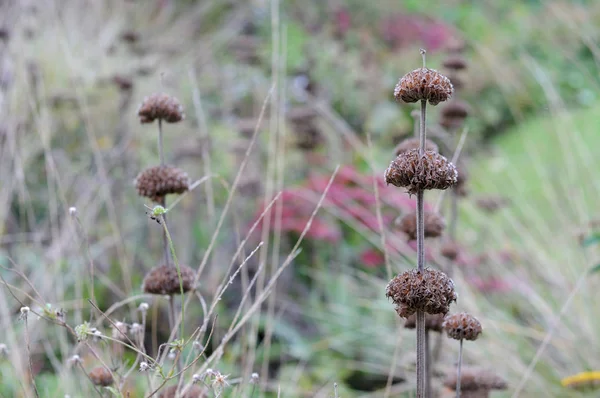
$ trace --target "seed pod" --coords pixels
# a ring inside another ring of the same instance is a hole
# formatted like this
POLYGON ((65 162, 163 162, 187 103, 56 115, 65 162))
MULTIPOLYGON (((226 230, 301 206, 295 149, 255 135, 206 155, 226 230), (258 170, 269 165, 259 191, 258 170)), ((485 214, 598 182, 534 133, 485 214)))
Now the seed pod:
POLYGON ((466 69, 468 65, 466 60, 463 56, 459 55, 449 55, 443 62, 443 66, 448 69, 453 70, 462 70, 466 69))
POLYGON ((400 317, 406 318, 420 310, 430 314, 446 314, 449 310, 450 304, 457 299, 453 281, 447 275, 440 271, 430 269, 426 269, 422 272, 413 269, 398 275, 389 282, 386 289, 386 297, 391 298, 396 307, 396 311, 400 317))
MULTIPOLYGON (((442 326, 444 318, 444 314, 425 314, 425 329, 431 331, 436 332, 440 332, 443 330, 442 326)), ((404 327, 407 329, 414 329, 416 326, 416 313, 408 317, 405 322, 404 327)))
POLYGON ((469 106, 466 102, 459 100, 452 100, 445 105, 442 109, 441 114, 443 118, 461 118, 463 119, 467 117, 469 113, 469 106))
POLYGON ((429 101, 430 105, 436 105, 441 102, 448 100, 453 95, 453 86, 448 78, 435 70, 426 68, 419 68, 407 74, 401 78, 395 87, 394 93, 394 97, 398 100, 408 103, 412 103, 421 100, 429 101))
MULTIPOLYGON (((481 390, 485 391, 496 390, 505 390, 508 386, 505 380, 492 372, 492 371, 480 368, 466 366, 461 369, 461 391, 476 391, 481 390)), ((445 386, 452 389, 456 389, 457 380, 457 376, 456 372, 450 372, 444 382, 445 386)))
POLYGON ((151 123, 158 118, 168 123, 175 123, 181 121, 185 117, 182 106, 176 98, 163 93, 155 93, 144 99, 138 110, 138 114, 141 123, 151 123))
MULTIPOLYGON (((395 155, 397 156, 403 153, 413 149, 418 149, 420 145, 420 138, 409 138, 402 141, 398 144, 394 150, 395 155)), ((429 151, 439 152, 439 148, 437 144, 432 141, 428 139, 426 140, 425 149, 429 151)))
POLYGON ((409 194, 416 194, 419 190, 436 189, 444 190, 456 184, 458 175, 456 168, 443 156, 436 152, 426 150, 422 156, 419 155, 419 150, 413 149, 399 155, 396 159, 392 161, 385 173, 386 183, 401 187, 407 188, 409 194))
MULTIPOLYGON (((441 236, 442 233, 445 227, 445 223, 442 217, 437 213, 429 211, 424 211, 424 224, 425 228, 424 233, 425 238, 433 238, 441 236)), ((404 215, 399 222, 399 229, 403 232, 407 234, 409 240, 413 240, 417 239, 417 231, 416 212, 411 212, 411 213, 404 215)))
POLYGON ((457 243, 450 241, 448 241, 444 243, 440 249, 440 254, 444 257, 452 261, 454 261, 458 256, 460 252, 460 247, 457 243))
POLYGON ((474 317, 464 312, 445 317, 443 326, 449 337, 458 340, 468 340, 475 341, 482 332, 482 327, 480 322, 474 317))
POLYGON ((204 392, 201 388, 195 385, 185 389, 185 391, 182 395, 183 390, 183 386, 178 393, 177 385, 173 385, 163 389, 159 394, 159 398, 203 398, 208 396, 204 392))
MULTIPOLYGON (((150 270, 144 278, 142 285, 142 290, 146 293, 152 294, 169 295, 180 294, 180 283, 178 273, 176 267, 173 265, 161 265, 150 270)), ((185 293, 193 289, 193 286, 195 274, 192 269, 184 265, 180 265, 181 279, 184 294, 185 293)))
POLYGON ((135 178, 134 182, 138 195, 149 198, 156 202, 160 203, 166 194, 181 194, 189 189, 190 180, 186 172, 173 166, 154 166, 143 171, 135 178))
POLYGON ((103 387, 112 385, 114 381, 112 375, 109 370, 104 367, 96 367, 89 372, 89 377, 93 384, 99 386, 103 386, 103 387))

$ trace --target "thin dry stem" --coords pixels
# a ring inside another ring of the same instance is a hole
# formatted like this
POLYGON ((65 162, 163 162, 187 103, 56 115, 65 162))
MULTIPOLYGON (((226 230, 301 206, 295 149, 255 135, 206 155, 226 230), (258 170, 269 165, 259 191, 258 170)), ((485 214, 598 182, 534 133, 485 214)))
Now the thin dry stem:
POLYGON ((463 339, 461 339, 460 342, 459 353, 457 367, 457 372, 456 393, 456 398, 460 398, 461 392, 461 377, 462 361, 463 343, 463 339))

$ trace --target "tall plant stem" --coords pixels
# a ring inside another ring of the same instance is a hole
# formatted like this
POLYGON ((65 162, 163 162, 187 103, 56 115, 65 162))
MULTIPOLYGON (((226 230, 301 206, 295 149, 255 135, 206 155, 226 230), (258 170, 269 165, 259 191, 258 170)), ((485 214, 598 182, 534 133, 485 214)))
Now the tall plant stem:
POLYGON ((432 396, 431 386, 432 370, 432 366, 430 348, 430 334, 429 330, 426 330, 425 341, 425 367, 426 375, 425 392, 425 396, 428 398, 432 396))
MULTIPOLYGON (((426 339, 425 320, 425 312, 421 311, 416 311, 416 318, 417 346, 417 398, 425 398, 425 390, 426 371, 425 367, 426 353, 425 341, 426 339)), ((417 193, 417 261, 418 272, 424 272, 425 259, 424 252, 424 191, 420 189, 417 193)), ((423 156, 425 149, 426 131, 425 127, 426 119, 426 101, 422 100, 421 105, 420 130, 420 138, 419 155, 423 156)))
POLYGON ((456 393, 456 398, 460 398, 461 388, 461 375, 462 359, 463 343, 463 339, 460 340, 459 354, 457 368, 457 372, 456 393))
MULTIPOLYGON (((163 140, 163 136, 162 119, 158 118, 158 148, 160 164, 161 168, 165 166, 165 162, 163 140)), ((171 264, 171 260, 169 252, 169 246, 166 232, 163 231, 163 258, 165 264, 171 264)), ((166 198, 162 197, 159 203, 161 206, 166 208, 166 198)), ((167 218, 165 213, 162 217, 162 222, 167 223, 167 218)))

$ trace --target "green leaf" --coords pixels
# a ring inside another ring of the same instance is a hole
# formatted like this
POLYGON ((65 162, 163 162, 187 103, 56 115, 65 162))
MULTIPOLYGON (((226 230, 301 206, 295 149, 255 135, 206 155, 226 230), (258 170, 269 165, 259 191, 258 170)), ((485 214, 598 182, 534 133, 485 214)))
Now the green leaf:
POLYGON ((597 233, 597 232, 587 237, 583 240, 582 245, 583 247, 587 247, 592 245, 600 243, 600 233, 597 233))
POLYGON ((590 268, 589 273, 591 274, 595 273, 600 272, 600 264, 596 264, 596 265, 590 268))

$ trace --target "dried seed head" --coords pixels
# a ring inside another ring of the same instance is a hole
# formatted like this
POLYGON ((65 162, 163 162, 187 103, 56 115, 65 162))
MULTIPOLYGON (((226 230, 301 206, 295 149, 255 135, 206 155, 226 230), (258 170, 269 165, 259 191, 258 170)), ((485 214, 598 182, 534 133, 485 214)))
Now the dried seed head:
POLYGON ((485 197, 481 197, 476 200, 476 203, 479 208, 488 213, 493 213, 497 211, 502 208, 506 207, 510 204, 510 200, 504 197, 500 196, 487 196, 485 197))
POLYGON ((440 254, 444 257, 452 261, 456 259, 458 256, 460 252, 460 246, 456 243, 452 241, 447 241, 441 246, 440 250, 440 254))
POLYGON ((467 68, 468 64, 466 60, 463 56, 459 55, 449 55, 443 62, 443 66, 448 69, 453 70, 462 70, 467 68))
MULTIPOLYGON (((486 391, 495 390, 505 390, 508 386, 505 380, 488 370, 474 367, 464 366, 461 371, 461 391, 475 391, 482 390, 486 391)), ((456 372, 450 372, 444 382, 445 386, 452 389, 456 389, 457 380, 457 376, 456 372)))
POLYGON ((173 166, 154 166, 143 171, 135 178, 134 182, 138 195, 149 198, 156 202, 161 202, 164 196, 168 194, 181 194, 189 189, 190 180, 186 172, 173 166))
MULTIPOLYGON (((413 149, 418 149, 420 145, 420 138, 408 138, 399 143, 394 150, 396 156, 413 149)), ((429 151, 439 152, 439 146, 432 141, 427 138, 425 146, 425 149, 429 151)))
POLYGON ((93 384, 99 386, 103 386, 103 387, 112 385, 114 381, 112 375, 108 369, 104 367, 96 367, 89 372, 89 377, 93 384))
MULTIPOLYGON (((142 290, 146 293, 164 295, 169 295, 180 294, 180 283, 177 270, 174 265, 161 265, 150 270, 146 275, 143 281, 142 290)), ((182 284, 184 293, 193 289, 193 284, 195 275, 192 269, 184 265, 180 265, 182 284)))
POLYGON ((394 97, 398 100, 408 103, 416 102, 420 100, 426 100, 432 105, 436 105, 441 102, 448 100, 453 95, 453 86, 449 79, 435 70, 426 68, 419 68, 407 74, 400 79, 394 90, 394 97))
POLYGON ((419 190, 436 189, 444 190, 456 184, 458 176, 455 166, 443 156, 436 152, 432 151, 425 151, 421 157, 418 149, 413 149, 399 155, 396 159, 392 161, 385 173, 386 183, 401 187, 407 188, 409 194, 416 194, 419 190))
MULTIPOLYGON (((443 328, 442 327, 444 316, 443 314, 425 314, 425 324, 426 330, 437 332, 441 332, 443 328)), ((411 314, 406 320, 404 327, 407 329, 414 329, 416 326, 416 314, 411 314)))
POLYGON ((442 108, 441 112, 442 118, 453 119, 451 118, 463 119, 467 117, 470 110, 469 106, 466 102, 459 100, 452 100, 442 108))
MULTIPOLYGON (((445 223, 442 217, 438 213, 427 211, 424 214, 424 222, 425 228, 424 232, 425 238, 433 238, 441 236, 442 233, 445 227, 445 223)), ((399 222, 399 229, 407 235, 409 240, 413 240, 417 239, 417 231, 416 212, 411 212, 411 213, 404 215, 399 222)))
POLYGON ((426 269, 422 272, 413 269, 398 275, 389 282, 386 289, 386 297, 391 298, 396 306, 396 311, 400 317, 407 318, 419 310, 431 314, 446 314, 449 310, 450 304, 457 299, 453 281, 447 275, 440 271, 430 269, 426 269))
POLYGON ((151 123, 158 118, 168 123, 175 123, 181 121, 185 117, 182 106, 176 98, 163 93, 156 93, 144 98, 138 110, 138 114, 141 123, 151 123))
POLYGON ((446 317, 444 321, 443 326, 449 337, 458 340, 464 340, 462 339, 473 341, 477 339, 482 332, 482 327, 480 322, 475 317, 463 312, 464 313, 459 313, 446 317))
POLYGON ((177 385, 173 385, 163 389, 159 395, 159 398, 203 398, 209 396, 206 395, 201 387, 194 385, 190 386, 189 388, 185 388, 185 393, 183 386, 178 393, 177 385))

